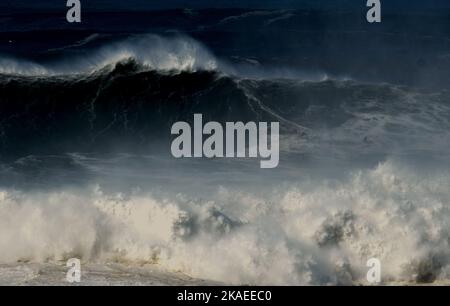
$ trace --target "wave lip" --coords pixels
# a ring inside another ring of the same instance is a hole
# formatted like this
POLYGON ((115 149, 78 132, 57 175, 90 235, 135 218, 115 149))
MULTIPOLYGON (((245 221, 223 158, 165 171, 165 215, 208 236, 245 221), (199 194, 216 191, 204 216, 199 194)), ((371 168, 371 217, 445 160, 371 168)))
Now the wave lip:
POLYGON ((211 71, 218 70, 221 65, 217 59, 200 43, 190 38, 181 36, 171 37, 165 37, 149 34, 144 35, 136 35, 122 41, 113 43, 95 50, 84 56, 77 56, 73 58, 67 58, 53 62, 44 65, 25 60, 17 59, 6 57, 0 58, 0 74, 12 75, 35 76, 49 76, 83 74, 88 74, 109 67, 113 68, 118 63, 122 61, 131 59, 135 61, 145 69, 149 70, 166 71, 185 71, 194 72, 200 70, 211 71))

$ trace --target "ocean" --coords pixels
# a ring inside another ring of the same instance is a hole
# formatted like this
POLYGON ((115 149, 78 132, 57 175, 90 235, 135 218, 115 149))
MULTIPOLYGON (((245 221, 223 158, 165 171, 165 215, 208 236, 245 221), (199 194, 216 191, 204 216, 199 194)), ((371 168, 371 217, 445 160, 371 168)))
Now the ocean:
POLYGON ((367 284, 367 260, 377 257, 382 264, 383 283, 422 284, 448 283, 450 278, 450 28, 449 9, 406 10, 396 7, 388 11, 379 25, 366 23, 365 6, 336 8, 313 7, 261 8, 211 8, 116 10, 110 7, 84 12, 81 25, 65 22, 65 7, 24 8, 18 4, 0 13, 0 284, 64 284, 66 259, 78 257, 87 268, 88 284, 119 284, 344 285, 367 284), (171 154, 171 126, 178 121, 192 122, 194 114, 202 114, 205 121, 280 122, 280 163, 276 169, 260 169, 259 162, 249 158, 175 159, 171 154))

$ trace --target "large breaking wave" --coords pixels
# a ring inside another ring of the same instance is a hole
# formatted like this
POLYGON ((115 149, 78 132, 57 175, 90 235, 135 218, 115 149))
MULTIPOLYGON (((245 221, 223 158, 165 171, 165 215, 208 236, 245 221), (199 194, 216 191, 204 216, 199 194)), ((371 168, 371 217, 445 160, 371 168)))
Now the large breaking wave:
POLYGON ((219 70, 192 69, 196 61, 188 60, 189 64, 173 60, 174 66, 158 62, 170 70, 157 70, 143 66, 136 58, 127 58, 87 74, 32 76, 2 74, 0 79, 0 153, 5 159, 22 157, 32 154, 54 154, 78 152, 135 151, 145 152, 170 140, 170 126, 178 120, 191 121, 194 113, 202 113, 207 121, 279 121, 285 140, 282 144, 284 150, 301 153, 307 149, 319 153, 332 151, 343 156, 351 152, 355 154, 393 154, 416 153, 434 154, 448 151, 449 127, 449 94, 446 90, 433 92, 388 84, 372 84, 340 79, 309 80, 294 78, 251 78, 225 73, 219 70))

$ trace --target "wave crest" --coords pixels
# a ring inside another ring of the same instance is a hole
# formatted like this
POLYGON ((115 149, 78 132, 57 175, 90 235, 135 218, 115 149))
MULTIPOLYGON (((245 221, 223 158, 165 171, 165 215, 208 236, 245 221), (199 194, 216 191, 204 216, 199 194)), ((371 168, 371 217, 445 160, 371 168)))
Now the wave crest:
POLYGON ((132 59, 146 70, 169 71, 187 71, 192 72, 200 70, 212 71, 219 69, 220 63, 201 43, 187 37, 178 36, 176 37, 164 37, 156 35, 146 34, 148 35, 137 35, 120 42, 116 42, 93 51, 88 55, 65 58, 56 62, 51 62, 44 65, 24 60, 0 57, 0 74, 32 76, 70 75, 91 73, 109 67, 113 68, 118 63, 122 61, 132 59))

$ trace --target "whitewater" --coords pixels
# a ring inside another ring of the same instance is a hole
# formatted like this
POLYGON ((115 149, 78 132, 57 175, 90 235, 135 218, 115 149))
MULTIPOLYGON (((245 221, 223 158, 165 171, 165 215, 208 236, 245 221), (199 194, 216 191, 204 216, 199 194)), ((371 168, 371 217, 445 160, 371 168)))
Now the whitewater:
POLYGON ((369 258, 378 257, 383 264, 383 279, 385 283, 403 282, 412 283, 447 282, 449 277, 449 189, 450 177, 448 171, 424 175, 388 161, 370 170, 354 172, 344 181, 324 180, 320 182, 312 180, 282 185, 273 184, 263 192, 253 192, 240 188, 219 187, 208 196, 196 197, 181 193, 175 194, 137 190, 127 194, 104 192, 98 185, 77 191, 73 189, 45 192, 40 191, 26 192, 8 189, 2 189, 0 200, 1 264, 30 263, 61 263, 72 257, 80 258, 87 265, 121 264, 130 270, 148 265, 171 272, 228 284, 275 285, 342 285, 365 284, 366 262, 369 258))

